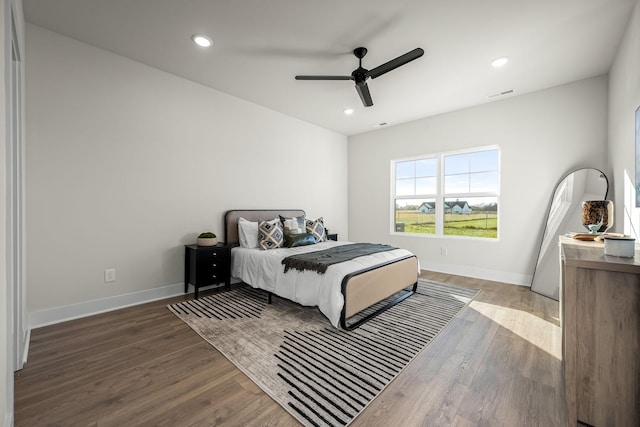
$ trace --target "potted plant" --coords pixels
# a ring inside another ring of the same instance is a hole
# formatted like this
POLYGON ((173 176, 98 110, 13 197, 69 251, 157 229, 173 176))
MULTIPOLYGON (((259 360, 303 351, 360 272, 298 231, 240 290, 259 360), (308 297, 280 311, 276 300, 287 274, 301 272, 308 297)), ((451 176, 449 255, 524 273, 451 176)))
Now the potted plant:
POLYGON ((203 232, 198 236, 197 241, 197 245, 200 246, 215 246, 218 242, 216 234, 212 232, 203 232))

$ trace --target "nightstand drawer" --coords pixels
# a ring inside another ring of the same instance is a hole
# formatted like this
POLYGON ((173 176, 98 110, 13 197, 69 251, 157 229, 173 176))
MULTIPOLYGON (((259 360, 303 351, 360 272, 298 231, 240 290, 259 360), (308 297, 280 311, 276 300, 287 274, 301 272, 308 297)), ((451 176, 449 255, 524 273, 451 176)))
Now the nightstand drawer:
POLYGON ((204 284, 208 281, 212 282, 212 284, 219 283, 215 280, 223 281, 228 273, 229 269, 227 264, 221 259, 214 262, 208 259, 202 262, 198 263, 196 274, 196 282, 204 284))

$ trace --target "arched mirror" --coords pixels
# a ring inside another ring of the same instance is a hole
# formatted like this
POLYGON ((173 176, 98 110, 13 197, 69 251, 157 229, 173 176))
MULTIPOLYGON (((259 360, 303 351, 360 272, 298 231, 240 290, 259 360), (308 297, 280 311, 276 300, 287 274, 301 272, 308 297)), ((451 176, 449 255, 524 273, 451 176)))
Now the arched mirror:
POLYGON ((571 232, 587 232, 582 223, 582 202, 588 200, 603 200, 607 198, 609 184, 606 175, 598 169, 585 168, 573 171, 567 174, 556 186, 551 200, 538 258, 534 272, 531 289, 533 291, 557 300, 559 299, 559 249, 558 242, 559 236, 571 232))

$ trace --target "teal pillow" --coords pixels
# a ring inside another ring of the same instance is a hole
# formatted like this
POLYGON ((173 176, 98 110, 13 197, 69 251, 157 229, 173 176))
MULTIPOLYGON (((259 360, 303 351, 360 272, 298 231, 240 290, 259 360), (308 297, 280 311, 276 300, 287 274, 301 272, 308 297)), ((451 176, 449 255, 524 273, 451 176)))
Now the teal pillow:
POLYGON ((308 233, 300 233, 298 234, 293 234, 285 235, 285 246, 289 248, 300 246, 312 245, 316 243, 316 240, 314 236, 308 233))

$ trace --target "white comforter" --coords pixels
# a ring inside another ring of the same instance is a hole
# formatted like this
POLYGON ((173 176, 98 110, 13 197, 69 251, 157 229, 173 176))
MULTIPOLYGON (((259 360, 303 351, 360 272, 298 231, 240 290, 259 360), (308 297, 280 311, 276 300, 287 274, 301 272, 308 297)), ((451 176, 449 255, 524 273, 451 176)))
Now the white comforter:
POLYGON ((320 274, 310 271, 299 272, 293 269, 284 274, 284 267, 281 262, 284 258, 291 255, 327 249, 331 247, 351 243, 344 241, 329 241, 307 246, 269 250, 251 249, 238 247, 232 248, 231 259, 231 275, 241 280, 255 288, 259 288, 306 306, 317 306, 333 325, 338 327, 341 313, 344 303, 341 287, 342 280, 347 274, 376 265, 412 254, 408 251, 403 249, 395 249, 356 258, 352 260, 329 266, 325 274, 320 274))

